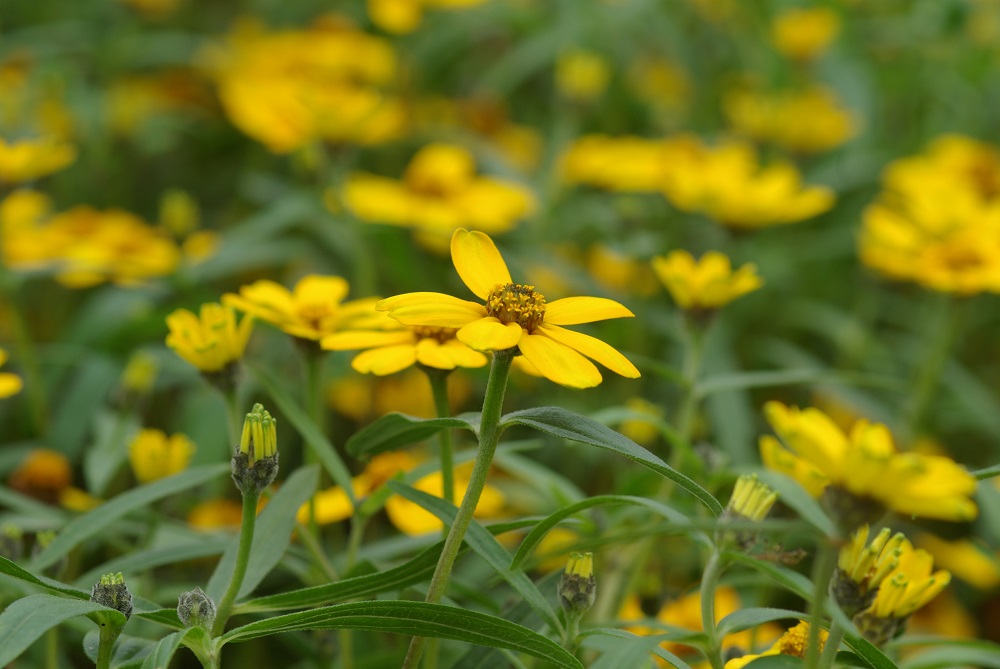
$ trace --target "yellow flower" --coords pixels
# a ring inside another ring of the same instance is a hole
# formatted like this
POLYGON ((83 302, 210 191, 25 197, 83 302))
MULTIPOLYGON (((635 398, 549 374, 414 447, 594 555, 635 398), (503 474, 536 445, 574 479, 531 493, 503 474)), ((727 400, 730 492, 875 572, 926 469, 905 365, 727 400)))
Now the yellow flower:
MULTIPOLYGON (((374 456, 362 472, 352 479, 352 488, 355 499, 359 499, 371 494, 397 475, 411 470, 420 463, 410 452, 403 451, 384 453, 374 456)), ((316 494, 313 498, 315 522, 321 525, 337 522, 352 517, 354 508, 345 490, 337 485, 316 494)), ((310 508, 308 503, 299 508, 296 521, 306 524, 309 520, 310 508)))
POLYGON ((979 637, 979 622, 962 602, 955 595, 952 591, 946 590, 914 613, 907 623, 907 632, 917 635, 923 634, 962 639, 974 639, 979 637))
POLYGON ((563 156, 561 167, 564 179, 571 184, 585 184, 613 191, 628 192, 658 192, 672 176, 678 165, 682 165, 687 154, 698 151, 697 141, 692 136, 684 135, 655 140, 632 136, 616 137, 601 135, 587 135, 576 140, 563 156))
POLYGON ((619 431, 628 438, 644 446, 650 446, 660 435, 660 426, 664 419, 664 411, 662 407, 637 396, 627 399, 624 407, 633 413, 633 417, 623 421, 619 426, 619 431), (648 420, 642 417, 649 416, 648 420))
POLYGON ((400 181, 365 173, 351 175, 344 189, 345 205, 358 217, 367 221, 410 227, 427 234, 446 238, 460 226, 474 226, 490 233, 500 233, 509 230, 534 208, 534 200, 528 191, 515 183, 476 175, 474 157, 466 149, 448 144, 431 144, 421 149, 413 158, 400 181))
POLYGON ((85 513, 95 508, 101 504, 103 501, 91 495, 86 491, 73 486, 68 486, 59 492, 59 505, 66 509, 80 513, 85 513))
POLYGON ((323 337, 347 329, 378 328, 382 326, 385 319, 375 311, 376 297, 343 302, 349 290, 347 280, 337 276, 307 275, 298 281, 292 291, 270 280, 261 280, 240 288, 239 294, 230 293, 223 296, 223 303, 276 326, 291 336, 303 339, 317 341, 323 337))
POLYGON ((76 151, 72 145, 57 139, 47 138, 29 140, 29 139, 9 142, 0 136, 0 184, 20 183, 34 180, 61 170, 73 162, 76 157, 76 151))
MULTIPOLYGON (((788 630, 769 650, 759 654, 752 654, 728 661, 724 669, 742 669, 756 659, 762 657, 776 655, 787 655, 800 658, 805 658, 807 652, 810 632, 809 623, 801 620, 798 625, 788 630)), ((820 649, 825 645, 828 635, 824 629, 819 631, 820 649)))
POLYGON ((727 516, 758 522, 764 519, 778 498, 778 494, 765 484, 759 481, 755 475, 741 475, 737 480, 730 500, 727 506, 727 516))
POLYGON ((221 529, 236 530, 241 526, 242 514, 242 505, 238 502, 226 499, 209 500, 198 504, 188 513, 187 523, 197 530, 208 531, 221 529))
POLYGON ((917 539, 918 544, 932 554, 936 563, 956 576, 984 592, 995 588, 1000 582, 1000 555, 983 550, 978 541, 964 539, 948 541, 929 534, 921 534, 917 539))
POLYGON ((574 49, 562 52, 559 56, 556 65, 555 80, 557 89, 568 98, 581 101, 589 101, 600 97, 605 90, 612 75, 612 69, 607 59, 600 54, 592 51, 580 49, 574 49))
POLYGON ((421 25, 424 9, 439 9, 454 10, 467 8, 481 4, 486 0, 367 0, 367 9, 369 16, 374 24, 384 31, 395 34, 407 34, 416 30, 421 25))
POLYGON ((11 193, 0 202, 0 260, 6 267, 16 270, 27 270, 41 268, 51 261, 52 250, 46 237, 43 222, 51 211, 52 203, 48 196, 30 189, 20 189, 11 193))
POLYGON ((178 309, 168 315, 166 320, 169 330, 165 343, 180 356, 203 372, 209 373, 220 372, 242 358, 252 330, 253 318, 247 315, 238 323, 233 308, 215 303, 202 304, 199 316, 185 309, 178 309))
POLYGON ((129 445, 129 458, 135 477, 139 483, 146 483, 179 473, 186 469, 195 451, 195 446, 185 434, 177 433, 169 437, 160 430, 147 428, 140 431, 129 445))
POLYGON ((647 296, 655 293, 657 289, 650 266, 645 262, 632 257, 604 244, 595 244, 588 249, 586 257, 586 267, 589 274, 603 286, 617 292, 647 296))
POLYGON ((765 414, 772 427, 792 453, 781 453, 782 447, 773 437, 763 436, 760 444, 763 459, 768 466, 794 477, 814 496, 820 496, 835 515, 846 521, 853 511, 870 518, 855 518, 841 524, 850 529, 877 518, 887 509, 909 516, 959 521, 969 521, 977 516, 977 506, 969 497, 976 490, 976 479, 948 457, 897 453, 887 426, 859 419, 847 435, 827 416, 816 409, 789 408, 778 402, 769 402, 765 407, 765 414))
POLYGON ((788 58, 801 61, 809 61, 822 54, 837 36, 840 29, 839 17, 830 9, 823 7, 802 9, 788 9, 773 21, 771 39, 776 49, 788 58))
MULTIPOLYGON (((20 377, 15 374, 5 372, 0 374, 0 399, 12 396, 20 392, 23 387, 23 383, 20 377)), ((6 363, 8 356, 7 351, 0 347, 0 368, 6 363)))
POLYGON ((675 63, 669 60, 653 57, 655 58, 644 58, 635 62, 630 66, 628 75, 629 83, 641 96, 659 112, 673 118, 686 110, 690 99, 691 85, 690 79, 686 72, 675 63))
POLYGON ((814 87, 799 91, 790 91, 774 94, 744 89, 734 91, 725 96, 724 111, 735 131, 757 141, 770 142, 790 151, 801 153, 817 153, 827 151, 841 145, 856 134, 858 124, 851 112, 843 108, 833 93, 823 87, 814 87))
POLYGON ((943 569, 933 573, 933 559, 929 552, 919 549, 914 549, 911 543, 905 539, 901 542, 897 565, 884 579, 869 613, 879 618, 906 618, 940 593, 950 582, 951 574, 943 569))
POLYGON ((702 213, 729 227, 751 229, 798 222, 821 214, 833 206, 835 197, 830 188, 802 185, 799 171, 790 163, 778 161, 762 167, 758 162, 755 150, 749 143, 731 142, 714 147, 696 146, 679 156, 663 186, 664 195, 678 208, 684 211, 702 213))
POLYGON ((713 251, 706 253, 697 262, 688 251, 676 250, 665 256, 655 257, 652 261, 653 270, 679 307, 686 310, 709 310, 719 308, 741 296, 758 289, 762 284, 762 280, 756 273, 756 265, 746 263, 734 272, 728 257, 721 253, 713 251))
MULTIPOLYGON (((409 535, 419 535, 441 531, 443 525, 439 519, 419 505, 395 494, 386 501, 385 509, 390 521, 402 532, 409 535)), ((474 517, 481 519, 496 518, 505 506, 505 495, 497 488, 487 483, 483 491, 475 510, 474 517)), ((444 485, 442 473, 438 471, 423 477, 412 484, 415 489, 443 498, 444 485)), ((463 498, 469 483, 470 467, 460 467, 455 471, 454 490, 454 499, 458 500, 463 498)))
POLYGON ((858 613, 870 607, 881 584, 897 565, 901 551, 900 547, 906 538, 900 532, 893 536, 889 528, 884 529, 868 544, 870 530, 869 525, 864 524, 852 536, 851 540, 841 548, 838 558, 838 566, 831 584, 831 592, 842 609, 852 618, 858 613))
POLYGON ((72 479, 72 470, 69 460, 61 453, 50 449, 38 448, 30 451, 9 477, 8 484, 14 490, 49 503, 58 502, 60 492, 70 486, 72 479))
POLYGON ((569 387, 584 388, 596 386, 602 381, 601 373, 585 356, 590 357, 617 373, 630 378, 639 378, 639 372, 620 352, 595 338, 560 326, 633 316, 632 312, 613 300, 590 297, 565 298, 548 303, 533 287, 514 283, 505 262, 491 239, 486 234, 459 229, 455 231, 451 242, 452 260, 463 282, 484 304, 470 302, 444 294, 424 292, 399 295, 380 301, 377 307, 405 325, 457 328, 456 338, 476 350, 495 351, 517 348, 527 361, 549 380, 569 387))

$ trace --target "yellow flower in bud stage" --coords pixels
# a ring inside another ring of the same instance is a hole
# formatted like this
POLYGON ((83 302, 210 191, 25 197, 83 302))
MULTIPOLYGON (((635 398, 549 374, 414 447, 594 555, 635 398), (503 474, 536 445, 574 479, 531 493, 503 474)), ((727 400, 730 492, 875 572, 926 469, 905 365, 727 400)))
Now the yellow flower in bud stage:
POLYGON ((246 415, 238 449, 240 454, 246 456, 248 465, 252 466, 265 459, 271 459, 277 456, 277 443, 276 420, 259 404, 255 404, 250 412, 246 415))
POLYGON ((881 584, 897 565, 905 537, 900 532, 893 536, 890 529, 885 528, 868 543, 870 531, 869 525, 864 524, 852 536, 851 540, 841 548, 838 558, 838 567, 831 583, 831 592, 838 603, 847 615, 851 618, 871 605, 881 584))
POLYGON ((753 264, 745 264, 734 272, 729 258, 724 254, 713 251, 706 253, 697 262, 688 251, 676 250, 665 256, 655 257, 652 261, 653 270, 679 307, 686 310, 708 310, 717 309, 746 294, 758 289, 763 283, 753 264))
MULTIPOLYGON (((389 519, 399 530, 408 535, 420 535, 441 531, 443 525, 439 519, 419 505, 398 495, 394 495, 386 501, 385 509, 389 519)), ((474 517, 478 519, 497 518, 503 510, 506 502, 504 494, 494 486, 486 484, 475 510, 474 517)), ((438 471, 423 477, 411 485, 416 489, 443 499, 444 484, 442 473, 438 471)), ((469 483, 472 462, 467 465, 456 468, 454 480, 454 499, 459 500, 463 498, 469 483)))
POLYGON ((533 287, 514 283, 505 262, 491 239, 486 234, 459 229, 454 233, 451 244, 452 260, 464 283, 485 304, 466 301, 445 294, 425 292, 399 295, 380 301, 377 307, 405 325, 457 328, 456 338, 477 351, 498 351, 516 348, 535 369, 551 381, 570 387, 585 388, 598 385, 602 379, 600 372, 585 356, 590 357, 617 373, 629 378, 639 378, 639 371, 618 351, 596 338, 560 327, 566 325, 594 322, 611 318, 632 317, 632 312, 613 300, 591 297, 565 298, 548 303, 533 287))
POLYGON ((490 233, 501 233, 511 229, 534 208, 534 199, 524 187, 512 182, 476 175, 474 156, 462 147, 447 144, 431 144, 421 149, 410 162, 401 181, 365 173, 351 175, 344 189, 344 203, 355 215, 366 221, 409 227, 428 235, 447 238, 460 226, 473 226, 490 233))
POLYGON ((557 90, 568 98, 585 102, 599 98, 606 89, 613 73, 608 60, 600 54, 592 51, 580 49, 573 49, 561 53, 556 61, 555 81, 557 90))
MULTIPOLYGON (((808 651, 808 645, 810 633, 809 623, 801 620, 798 625, 788 630, 769 650, 759 654, 750 654, 727 662, 724 669, 742 669, 755 660, 761 657, 776 655, 787 655, 800 658, 805 658, 808 651)), ((828 635, 825 630, 819 630, 820 649, 825 645, 828 635)))
POLYGON ((292 291, 270 280, 261 280, 240 288, 239 294, 229 293, 223 296, 223 303, 276 326, 289 335, 301 339, 317 341, 323 337, 343 330, 354 329, 378 329, 384 325, 385 319, 375 311, 376 297, 343 302, 350 288, 346 280, 338 276, 307 275, 298 281, 292 291))
POLYGON ((142 429, 129 445, 129 459, 135 477, 139 483, 146 483, 179 473, 186 469, 195 451, 195 446, 185 434, 177 433, 169 437, 162 431, 154 429, 142 429))
POLYGON ((567 562, 565 570, 558 586, 558 594, 561 605, 569 615, 581 615, 593 605, 596 597, 596 580, 594 573, 593 554, 589 552, 583 553, 573 552, 567 562))
MULTIPOLYGON (((0 373, 0 399, 12 396, 20 392, 23 387, 23 382, 20 377, 15 374, 6 372, 0 373)), ((6 363, 8 356, 7 351, 0 347, 0 368, 6 363)))
POLYGON ((883 425, 859 419, 847 434, 820 410, 789 408, 777 401, 765 404, 765 416, 790 452, 782 452, 782 446, 773 437, 763 436, 760 443, 762 457, 767 466, 796 478, 813 496, 820 496, 847 530, 878 518, 888 509, 907 516, 959 521, 974 520, 978 511, 976 504, 969 498, 976 490, 976 479, 948 457, 897 453, 888 429, 883 425))
POLYGON ((840 30, 840 21, 838 15, 829 8, 816 7, 803 9, 790 9, 779 15, 773 22, 771 40, 777 50, 788 58, 801 61, 812 60, 823 53, 836 38, 840 30))
POLYGON ((728 142, 715 147, 700 145, 680 155, 663 186, 663 191, 669 201, 681 211, 701 213, 726 226, 741 229, 754 229, 798 222, 822 214, 833 206, 835 199, 833 191, 822 186, 803 186, 799 171, 790 163, 778 161, 762 166, 752 145, 740 142, 728 142))
POLYGON ((991 590, 1000 584, 1000 554, 990 552, 977 541, 966 539, 948 541, 929 534, 922 534, 917 537, 917 544, 931 554, 939 566, 983 592, 991 590))
POLYGON ((252 330, 253 318, 247 315, 238 323, 234 309, 215 303, 202 304, 199 316, 185 309, 178 309, 168 315, 166 320, 169 332, 165 343, 181 357, 205 373, 221 372, 242 358, 252 330))
POLYGON ((419 28, 422 22, 424 9, 457 10, 473 7, 482 4, 486 0, 366 0, 368 14, 374 24, 381 29, 389 33, 398 34, 407 34, 413 32, 419 28))
POLYGON ((678 165, 683 164, 686 155, 698 150, 698 141, 691 135, 682 135, 656 140, 633 136, 617 137, 602 135, 587 135, 576 140, 561 158, 561 168, 564 180, 570 184, 582 184, 618 192, 658 192, 672 176, 678 165))
POLYGON ((899 546, 900 552, 897 565, 884 579, 872 605, 866 615, 884 619, 904 619, 935 597, 950 583, 951 574, 943 569, 933 573, 933 557, 926 551, 914 548, 909 541, 904 539, 899 546))
POLYGON ((8 184, 28 182, 51 174, 61 170, 73 162, 76 157, 76 151, 73 146, 61 140, 52 138, 29 139, 10 141, 0 137, 0 184, 8 184))
POLYGON ((757 141, 769 142, 790 151, 798 153, 820 153, 840 146, 856 134, 858 123, 850 111, 842 107, 833 92, 821 87, 816 87, 798 91, 772 93, 750 90, 736 90, 725 96, 724 111, 735 132, 757 141))
POLYGON ((755 475, 743 475, 738 478, 726 510, 727 516, 758 522, 764 519, 778 498, 778 494, 765 484, 759 481, 755 475))

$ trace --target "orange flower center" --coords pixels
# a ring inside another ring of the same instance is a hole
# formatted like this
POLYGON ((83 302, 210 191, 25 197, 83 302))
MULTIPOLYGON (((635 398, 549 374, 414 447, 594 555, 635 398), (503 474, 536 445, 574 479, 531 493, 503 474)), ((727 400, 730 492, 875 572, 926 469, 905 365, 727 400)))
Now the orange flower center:
POLYGON ((534 290, 534 286, 509 283, 495 286, 486 299, 486 307, 488 315, 496 318, 505 325, 514 322, 519 324, 524 330, 531 332, 538 328, 544 320, 546 302, 544 296, 534 290))
POLYGON ((457 329, 453 328, 430 326, 411 326, 417 339, 435 339, 441 343, 444 343, 455 338, 455 334, 457 333, 457 329))

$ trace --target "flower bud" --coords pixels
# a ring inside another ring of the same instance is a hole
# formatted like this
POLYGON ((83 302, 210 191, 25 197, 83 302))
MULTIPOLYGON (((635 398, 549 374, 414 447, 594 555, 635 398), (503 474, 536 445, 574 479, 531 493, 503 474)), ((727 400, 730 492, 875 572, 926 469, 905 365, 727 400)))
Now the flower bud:
POLYGON ((215 602, 199 587, 195 587, 192 591, 182 593, 178 598, 177 614, 180 620, 186 627, 200 627, 210 630, 214 624, 217 610, 215 602))
POLYGON ((278 457, 276 427, 276 421, 259 403, 254 405, 252 411, 246 415, 240 442, 232 461, 232 476, 238 488, 245 494, 249 492, 258 493, 272 483, 278 473, 278 457))
POLYGON ((593 569, 593 556, 591 552, 581 553, 575 552, 570 555, 567 565, 558 587, 558 593, 561 605, 568 612, 581 615, 593 605, 596 597, 596 581, 593 569))
POLYGON ((128 619, 132 612, 132 597, 125 583, 122 572, 103 575, 98 583, 94 585, 92 590, 91 601, 116 610, 123 614, 128 619))
POLYGON ((757 542, 757 531, 750 529, 725 529, 725 522, 729 521, 757 523, 764 519, 778 498, 778 494, 765 484, 759 481, 756 475, 743 475, 738 478, 732 495, 720 522, 720 528, 716 533, 716 538, 719 543, 734 543, 744 550, 750 550, 757 542))

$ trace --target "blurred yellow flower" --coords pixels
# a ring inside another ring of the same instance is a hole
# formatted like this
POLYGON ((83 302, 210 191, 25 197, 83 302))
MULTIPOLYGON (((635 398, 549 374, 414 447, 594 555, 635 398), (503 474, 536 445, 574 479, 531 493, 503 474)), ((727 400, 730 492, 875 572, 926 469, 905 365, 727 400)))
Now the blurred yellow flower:
POLYGON ((629 67, 628 80, 632 88, 656 110, 663 114, 677 116, 687 109, 691 95, 691 83, 687 73, 675 63, 666 59, 653 57, 637 60, 629 67))
POLYGON ((819 153, 838 147, 854 136, 858 129, 858 123, 854 115, 842 106, 832 91, 821 87, 813 87, 802 90, 770 93, 745 89, 735 90, 725 96, 724 110, 731 125, 736 132, 756 141, 769 142, 792 152, 803 153, 819 153))
MULTIPOLYGON (((0 399, 12 396, 20 392, 23 387, 23 382, 21 378, 15 374, 6 372, 0 373, 0 399)), ((0 348, 0 368, 4 365, 8 359, 8 355, 6 349, 0 348)))
POLYGON ((7 484, 14 490, 51 504, 58 503, 61 491, 69 487, 72 480, 72 470, 69 460, 60 452, 44 448, 37 448, 30 451, 11 474, 7 484))
POLYGON ((47 196, 37 191, 22 188, 11 193, 0 202, 0 259, 6 267, 13 269, 26 270, 42 267, 50 261, 51 250, 45 238, 43 223, 52 208, 52 202, 47 196))
POLYGON ((61 170, 73 162, 76 157, 76 151, 73 146, 61 140, 49 138, 14 140, 9 142, 0 136, 0 184, 20 183, 34 180, 61 170))
POLYGON ((102 500, 94 497, 84 490, 73 486, 69 486, 59 491, 59 505, 66 509, 80 513, 85 513, 95 508, 101 504, 102 500))
MULTIPOLYGON (((366 466, 363 471, 352 479, 352 488, 355 499, 361 499, 374 492, 398 474, 408 472, 419 464, 419 460, 406 450, 377 454, 366 466)), ((345 490, 337 485, 319 492, 313 497, 315 523, 320 525, 332 523, 347 519, 353 515, 354 508, 345 490)), ((309 521, 310 507, 308 503, 301 506, 296 517, 297 521, 304 524, 309 521)))
POLYGON ((788 9, 775 18, 772 25, 771 40, 776 49, 788 58, 800 61, 809 61, 824 53, 840 32, 840 21, 838 15, 831 9, 824 7, 812 7, 814 8, 788 9))
POLYGON ((567 183, 589 185, 613 191, 630 192, 655 192, 660 191, 687 154, 696 152, 699 146, 694 136, 682 135, 656 140, 633 136, 617 137, 602 135, 587 135, 576 140, 563 156, 561 166, 563 177, 567 183))
POLYGON ((929 634, 938 636, 962 639, 973 639, 979 636, 979 622, 968 609, 951 590, 945 590, 932 600, 916 611, 907 622, 907 632, 914 635, 929 634))
POLYGON ((664 420, 664 411, 663 407, 652 403, 641 397, 636 396, 625 400, 625 407, 635 415, 619 424, 619 430, 622 434, 643 446, 650 446, 660 435, 660 425, 664 420), (643 419, 646 415, 649 419, 643 419))
POLYGON ((600 97, 606 89, 613 73, 611 66, 606 58, 599 53, 582 49, 571 49, 561 53, 556 61, 555 80, 557 90, 568 99, 586 102, 600 97))
POLYGON ((228 530, 238 530, 241 525, 242 515, 242 505, 234 500, 224 499, 202 501, 189 512, 187 519, 188 524, 197 530, 210 531, 223 529, 228 530))
POLYGON ((129 445, 129 460, 136 480, 140 483, 146 483, 179 473, 186 469, 195 451, 195 446, 185 434, 177 433, 169 437, 160 430, 147 428, 140 431, 129 445))
POLYGON ((252 330, 253 317, 248 315, 238 322, 233 308, 215 303, 205 303, 201 307, 199 316, 185 309, 178 309, 167 316, 166 321, 169 331, 165 343, 181 357, 205 373, 221 372, 242 358, 252 330))
POLYGON ((287 334, 300 339, 318 341, 323 337, 346 329, 380 329, 385 323, 383 316, 375 311, 376 298, 367 298, 344 302, 350 286, 346 280, 338 276, 307 275, 300 279, 292 290, 270 280, 262 280, 241 287, 239 294, 227 293, 222 298, 223 304, 232 307, 278 327, 287 334))
POLYGON ((931 554, 938 565, 981 591, 988 591, 1000 584, 1000 554, 994 552, 990 553, 977 541, 966 539, 948 541, 929 534, 922 534, 917 537, 917 544, 931 554))
POLYGON ((881 424, 858 420, 847 435, 826 415, 814 408, 802 410, 771 401, 764 406, 767 419, 791 454, 774 437, 762 436, 760 442, 762 458, 767 466, 795 478, 814 496, 820 496, 849 529, 874 521, 888 509, 907 516, 969 522, 977 516, 977 506, 970 498, 976 488, 976 479, 948 457, 897 453, 888 429, 881 424))
POLYGON ((259 25, 245 20, 224 42, 206 50, 202 58, 204 68, 214 80, 225 112, 239 129, 277 153, 287 153, 319 140, 367 145, 388 141, 400 135, 404 129, 405 115, 401 101, 383 91, 394 81, 397 66, 395 54, 387 42, 359 30, 345 19, 333 15, 322 17, 309 29, 267 32, 259 25))
POLYGON ((391 34, 408 34, 418 29, 422 21, 424 9, 460 10, 481 4, 487 0, 366 0, 368 14, 374 24, 381 29, 391 34))
POLYGON ((505 262, 491 239, 484 233, 457 229, 451 239, 452 260, 463 282, 484 304, 470 302, 444 294, 427 292, 403 294, 380 301, 377 307, 405 325, 457 328, 456 338, 477 351, 496 351, 517 348, 527 361, 549 380, 569 387, 584 388, 596 386, 602 381, 601 373, 585 356, 590 357, 622 376, 638 378, 640 373, 621 353, 598 339, 560 326, 633 316, 632 312, 613 300, 590 297, 565 298, 549 303, 533 287, 514 283, 505 262))
POLYGON ((648 263, 630 256, 604 244, 594 244, 587 251, 585 263, 588 273, 602 286, 621 293, 645 296, 654 294, 657 290, 652 271, 648 263))
POLYGON ((356 216, 367 221, 410 227, 446 240, 456 228, 468 225, 493 233, 505 232, 533 210, 535 200, 524 187, 512 182, 476 175, 474 156, 462 147, 446 144, 431 144, 421 149, 412 159, 400 181, 365 173, 352 174, 344 189, 344 203, 356 216))
POLYGON ((763 281, 756 273, 756 266, 748 263, 733 271, 728 256, 711 250, 696 261, 688 251, 676 250, 665 256, 657 256, 652 261, 653 270, 679 307, 686 310, 708 310, 717 309, 740 297, 761 287, 763 281))
MULTIPOLYGON (((809 623, 801 620, 796 626, 786 631, 770 649, 760 654, 748 654, 736 659, 730 660, 725 664, 725 669, 742 669, 753 661, 761 657, 776 655, 786 655, 805 659, 808 649, 808 644, 810 633, 809 623)), ((820 649, 825 645, 828 635, 825 630, 819 630, 820 649)))
MULTIPOLYGON (((389 519, 399 530, 408 535, 419 535, 441 531, 443 525, 439 519, 419 505, 395 494, 386 501, 385 509, 389 519)), ((504 508, 505 496, 499 489, 487 483, 475 509, 474 517, 480 519, 496 518, 504 508)), ((443 499, 444 486, 442 473, 438 471, 423 477, 411 485, 416 489, 443 499)), ((470 466, 456 467, 453 499, 459 500, 463 498, 469 483, 470 466)))

